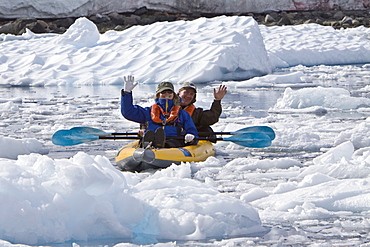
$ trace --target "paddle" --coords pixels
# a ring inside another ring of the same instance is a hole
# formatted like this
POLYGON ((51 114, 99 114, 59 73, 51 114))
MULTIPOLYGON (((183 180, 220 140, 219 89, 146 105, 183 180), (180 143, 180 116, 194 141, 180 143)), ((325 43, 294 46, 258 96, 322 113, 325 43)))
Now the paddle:
POLYGON ((258 148, 262 148, 267 147, 271 145, 272 139, 266 134, 262 132, 245 132, 243 133, 238 134, 225 138, 223 138, 223 141, 230 141, 237 144, 245 147, 258 148))
MULTIPOLYGON (((52 137, 52 143, 56 145, 67 146, 76 145, 100 139, 139 139, 142 137, 134 136, 127 136, 130 135, 137 135, 137 133, 112 133, 110 134, 98 129, 89 127, 75 127, 68 130, 60 130, 54 133, 52 137), (119 136, 121 135, 127 135, 125 136, 119 136)), ((229 141, 233 142, 239 145, 247 147, 254 147, 258 148, 270 146, 272 141, 275 137, 275 133, 270 127, 264 126, 253 126, 238 130, 234 132, 215 132, 215 134, 224 135, 232 135, 231 137, 223 138, 216 138, 216 140, 229 141)), ((200 137, 195 140, 208 140, 208 137, 200 137)))
MULTIPOLYGON (((67 130, 63 131, 63 135, 69 135, 71 136, 76 135, 80 136, 85 135, 97 135, 101 136, 105 135, 118 136, 124 135, 122 136, 129 136, 133 135, 136 136, 139 134, 136 132, 120 132, 108 133, 102 130, 96 128, 88 127, 74 127, 69 130, 67 130)), ((218 135, 233 135, 248 132, 260 132, 264 133, 269 136, 271 140, 275 140, 275 133, 272 128, 271 128, 267 126, 253 126, 249 127, 243 128, 233 132, 213 132, 213 134, 218 135)), ((202 137, 205 137, 210 135, 212 133, 208 132, 199 132, 198 135, 202 137)))

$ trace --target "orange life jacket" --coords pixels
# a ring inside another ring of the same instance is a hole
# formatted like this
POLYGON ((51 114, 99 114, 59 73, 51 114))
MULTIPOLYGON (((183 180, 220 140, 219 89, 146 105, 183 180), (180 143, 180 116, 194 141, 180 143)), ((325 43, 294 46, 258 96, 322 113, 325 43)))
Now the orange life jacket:
POLYGON ((189 113, 190 116, 192 116, 196 108, 194 105, 195 104, 193 104, 186 106, 184 109, 185 111, 189 113))
POLYGON ((168 123, 173 123, 178 117, 179 112, 181 108, 180 106, 173 106, 170 113, 165 112, 158 104, 153 104, 151 108, 151 115, 152 121, 156 123, 165 125, 168 123), (163 121, 160 117, 162 113, 165 119, 163 121))

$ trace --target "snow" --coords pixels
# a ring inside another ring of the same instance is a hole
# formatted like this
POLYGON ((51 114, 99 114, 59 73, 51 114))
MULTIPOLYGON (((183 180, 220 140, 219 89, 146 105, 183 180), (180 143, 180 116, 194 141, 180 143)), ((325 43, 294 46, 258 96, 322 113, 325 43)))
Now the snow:
MULTIPOLYGON (((180 21, 163 24, 159 23, 148 26, 138 26, 122 32, 109 31, 104 34, 100 35, 95 25, 86 18, 79 18, 66 33, 45 38, 41 35, 25 35, 21 49, 15 50, 5 42, 0 56, 6 71, 1 70, 3 80, 0 84, 21 85, 60 85, 122 84, 122 74, 138 74, 137 79, 145 83, 152 83, 169 79, 177 82, 193 81, 197 83, 218 80, 243 79, 270 73, 273 67, 269 62, 260 31, 257 24, 252 18, 222 17, 211 19, 201 18, 192 22, 180 21), (49 43, 55 44, 50 51, 49 43), (46 78, 42 82, 39 78, 46 78)), ((3 35, 3 41, 13 39, 13 35, 3 35)))
POLYGON ((293 66, 301 64, 307 66, 311 66, 321 64, 331 65, 344 64, 367 63, 369 55, 369 46, 368 42, 369 34, 369 29, 362 26, 349 31, 346 29, 335 30, 329 26, 322 26, 318 24, 305 24, 307 25, 289 26, 282 28, 276 26, 272 27, 260 26, 266 47, 276 67, 293 66), (313 32, 317 35, 312 35, 313 32))
POLYGON ((181 172, 190 176, 190 164, 179 167, 168 168, 176 170, 177 176, 157 175, 149 178, 144 181, 137 181, 136 175, 130 173, 124 174, 114 168, 106 157, 98 156, 92 157, 82 152, 69 159, 54 160, 38 154, 20 155, 16 161, 1 159, 2 209, 1 221, 2 229, 2 237, 12 242, 32 244, 65 242, 72 239, 81 240, 111 238, 134 238, 134 242, 140 242, 158 239, 198 240, 225 234, 230 236, 255 233, 263 231, 257 211, 250 206, 226 194, 219 193, 216 189, 212 187, 186 177, 182 177, 181 172))
MULTIPOLYGON (((194 21, 181 21, 166 23, 157 23, 146 26, 136 26, 121 32, 109 31, 100 35, 95 25, 86 18, 80 18, 63 35, 33 34, 29 31, 21 37, 2 34, 0 39, 14 42, 4 42, 0 53, 2 78, 0 85, 34 86, 51 85, 71 85, 122 84, 122 74, 135 74, 137 79, 143 83, 153 83, 165 80, 171 80, 180 83, 187 81, 202 83, 218 80, 244 80, 269 74, 276 68, 300 65, 311 66, 319 64, 338 64, 368 63, 370 55, 370 44, 364 34, 370 32, 362 27, 352 30, 350 34, 344 30, 336 30, 330 27, 322 27, 316 24, 310 24, 291 27, 261 27, 250 17, 223 17, 210 18, 200 18, 194 21), (23 45, 17 49, 12 48, 14 43, 23 45), (319 33, 313 37, 312 33, 319 33), (319 41, 324 38, 325 42, 319 41)), ((275 84, 293 77, 294 81, 308 82, 298 73, 282 79, 276 78, 275 84)))
POLYGON ((15 159, 16 159, 18 155, 34 153, 47 153, 47 149, 43 151, 43 144, 39 141, 35 139, 32 138, 16 139, 0 136, 0 146, 2 147, 0 150, 0 157, 4 158, 15 159))
POLYGON ((366 106, 369 107, 370 105, 370 99, 363 97, 352 97, 347 89, 339 88, 324 88, 319 86, 315 88, 307 88, 295 91, 288 87, 284 92, 283 97, 279 99, 275 106, 273 110, 283 109, 283 110, 291 108, 296 109, 302 109, 316 106, 323 107, 326 109, 341 109, 346 110, 355 109, 366 106))
POLYGON ((345 245, 358 245, 368 240, 370 184, 369 94, 368 87, 370 60, 369 30, 363 27, 346 30, 338 30, 313 24, 296 26, 270 27, 258 26, 251 17, 222 17, 209 19, 203 18, 193 21, 166 22, 99 34, 95 26, 85 18, 81 18, 63 35, 38 35, 28 32, 23 36, 1 35, 0 50, 0 237, 2 246, 18 246, 63 244, 76 246, 108 239, 117 246, 176 246, 181 243, 203 246, 261 246, 258 244, 314 244, 312 239, 327 240, 328 245, 343 240, 345 245), (179 83, 190 80, 201 84, 196 104, 207 109, 212 99, 213 87, 221 82, 229 86, 229 91, 223 102, 223 116, 213 128, 217 131, 232 131, 252 125, 268 125, 276 131, 277 136, 270 148, 253 150, 228 142, 215 143, 216 155, 203 162, 174 165, 166 169, 137 173, 121 172, 116 169, 111 159, 122 142, 97 141, 76 147, 66 148, 51 146, 50 137, 57 130, 80 126, 98 127, 107 131, 137 131, 138 125, 122 119, 119 112, 119 91, 122 86, 122 76, 132 73, 140 84, 133 92, 136 103, 149 104, 157 82, 166 79, 179 83), (253 100, 261 97, 262 102, 273 101, 266 116, 256 117, 250 116, 253 100), (281 90, 279 97, 262 97, 275 90, 281 90), (250 108, 246 107, 243 100, 249 100, 250 108))

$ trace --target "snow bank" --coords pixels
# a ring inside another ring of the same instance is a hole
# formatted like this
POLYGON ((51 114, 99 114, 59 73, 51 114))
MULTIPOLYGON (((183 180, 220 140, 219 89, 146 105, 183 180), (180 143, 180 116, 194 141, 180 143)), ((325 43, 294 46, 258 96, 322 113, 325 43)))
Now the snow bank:
POLYGON ((369 62, 370 52, 369 29, 364 27, 352 28, 346 31, 345 29, 337 30, 329 26, 324 26, 317 24, 303 24, 305 25, 285 26, 281 27, 277 26, 268 27, 260 25, 261 32, 271 61, 276 67, 286 67, 298 65, 312 66, 322 64, 330 65, 347 64, 364 63, 369 62))
POLYGON ((0 209, 0 238, 11 242, 37 245, 71 241, 90 241, 96 239, 119 239, 126 238, 139 244, 155 243, 158 239, 185 240, 204 240, 212 237, 219 238, 242 235, 247 236, 255 236, 267 231, 262 227, 257 211, 247 204, 227 194, 218 192, 215 188, 189 178, 191 174, 190 163, 171 167, 141 181, 138 176, 132 173, 123 173, 114 168, 107 158, 102 156, 90 156, 81 152, 69 159, 53 159, 39 154, 21 155, 18 160, 0 159, 0 209))
POLYGON ((170 80, 177 84, 186 81, 201 83, 213 81, 234 81, 229 85, 244 86, 265 86, 290 84, 311 83, 312 79, 298 72, 287 75, 269 75, 277 68, 297 65, 340 64, 363 63, 370 62, 370 43, 368 37, 364 34, 369 32, 367 28, 352 29, 350 32, 312 24, 294 26, 270 27, 260 26, 250 17, 235 16, 231 17, 222 16, 214 18, 202 18, 192 21, 160 22, 145 26, 135 26, 119 32, 113 30, 100 35, 95 25, 86 18, 79 18, 63 35, 49 34, 34 34, 29 31, 21 36, 1 34, 0 39, 17 43, 16 47, 8 42, 1 42, 0 57, 1 86, 88 85, 105 84, 122 85, 124 75, 133 74, 140 83, 157 83, 164 80, 170 80), (253 78, 241 83, 238 82, 253 78))
POLYGON ((339 134, 335 139, 333 144, 338 145, 342 143, 347 141, 351 141, 356 149, 368 147, 370 146, 370 138, 367 134, 370 130, 370 119, 368 118, 367 117, 366 121, 360 123, 339 133, 339 134))
POLYGON ((87 19, 88 18, 83 17, 76 20, 72 28, 69 29, 55 40, 55 44, 62 45, 70 45, 81 48, 82 47, 91 47, 97 45, 98 40, 100 39, 100 35, 98 30, 95 24, 87 19))
POLYGON ((290 88, 286 88, 282 97, 278 99, 278 100, 274 107, 269 110, 274 111, 289 109, 299 109, 316 107, 325 108, 340 109, 344 110, 357 109, 360 107, 370 107, 370 99, 362 97, 351 97, 350 93, 348 90, 341 88, 330 88, 316 87, 314 88, 307 88, 296 90, 290 88))
MULTIPOLYGON (((292 87, 297 86, 297 87, 301 87, 303 83, 312 83, 312 79, 306 76, 305 76, 303 72, 299 71, 300 72, 296 72, 285 74, 272 74, 259 77, 255 77, 248 80, 242 81, 232 81, 224 82, 225 85, 239 87, 283 87, 289 85, 292 87)), ((307 85, 311 85, 313 84, 309 84, 307 85)))
POLYGON ((44 154, 48 152, 44 147, 42 143, 36 139, 30 138, 17 139, 6 137, 0 136, 0 158, 17 159, 18 155, 28 154, 33 153, 39 153, 44 154))
POLYGON ((285 190, 277 189, 268 193, 262 198, 252 201, 251 204, 265 209, 269 208, 269 211, 263 211, 263 217, 271 217, 277 220, 292 220, 296 217, 302 220, 310 220, 324 218, 328 218, 336 215, 335 211, 348 210, 354 212, 370 210, 369 204, 365 203, 366 199, 370 197, 370 185, 369 181, 370 169, 370 163, 368 163, 370 152, 367 151, 357 155, 353 153, 353 146, 351 142, 347 142, 331 149, 323 155, 315 158, 311 164, 302 170, 296 178, 302 178, 299 182, 293 181, 279 184, 279 188, 290 188, 285 190))
POLYGON ((108 84, 122 84, 122 76, 129 74, 134 74, 137 80, 144 83, 152 83, 164 80, 170 80, 180 83, 186 81, 191 81, 199 83, 217 80, 245 79, 270 73, 272 70, 257 23, 251 17, 228 17, 224 16, 210 19, 202 18, 190 22, 182 21, 167 23, 157 23, 147 26, 136 26, 121 32, 109 31, 102 35, 98 33, 96 26, 86 18, 80 18, 71 26, 65 34, 43 38, 39 36, 24 40, 14 41, 21 44, 17 49, 11 48, 6 42, 1 44, 0 56, 3 62, 2 69, 2 85, 48 85, 73 84, 77 85, 108 84))

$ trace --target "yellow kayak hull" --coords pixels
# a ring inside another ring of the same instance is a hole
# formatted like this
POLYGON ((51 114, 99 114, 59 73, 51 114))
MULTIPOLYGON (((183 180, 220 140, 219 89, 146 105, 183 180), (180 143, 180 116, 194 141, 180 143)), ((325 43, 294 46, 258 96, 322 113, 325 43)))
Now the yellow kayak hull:
POLYGON ((132 142, 122 147, 118 152, 115 159, 118 168, 123 171, 139 172, 148 169, 152 169, 165 168, 173 164, 179 164, 182 162, 198 162, 205 161, 209 157, 214 155, 215 151, 213 144, 208 141, 200 140, 197 145, 192 145, 176 148, 162 148, 158 149, 154 148, 147 149, 139 148, 139 141, 132 142))

